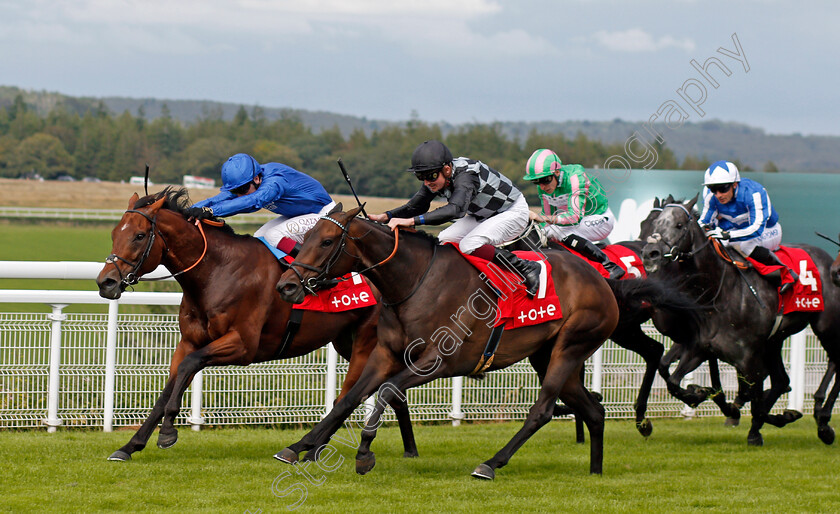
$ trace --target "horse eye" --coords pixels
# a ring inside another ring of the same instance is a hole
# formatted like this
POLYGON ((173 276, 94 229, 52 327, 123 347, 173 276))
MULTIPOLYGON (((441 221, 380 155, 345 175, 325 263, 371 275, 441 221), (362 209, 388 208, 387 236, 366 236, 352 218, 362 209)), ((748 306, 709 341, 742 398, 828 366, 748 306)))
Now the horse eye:
POLYGON ((140 241, 144 239, 146 235, 145 233, 139 233, 135 236, 135 239, 136 241, 140 241))
POLYGON ((676 228, 678 229, 682 229, 684 225, 681 223, 677 223, 676 228))
POLYGON ((329 239, 327 239, 323 241, 322 240, 321 247, 325 248, 330 246, 333 244, 333 240, 329 239))

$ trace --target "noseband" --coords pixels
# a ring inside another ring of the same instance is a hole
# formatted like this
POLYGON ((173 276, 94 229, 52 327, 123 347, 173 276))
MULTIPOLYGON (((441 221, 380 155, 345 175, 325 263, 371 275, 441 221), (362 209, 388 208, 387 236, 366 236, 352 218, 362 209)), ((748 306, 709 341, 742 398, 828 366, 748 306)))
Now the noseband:
MULTIPOLYGON (((139 260, 135 263, 121 257, 114 253, 108 256, 105 261, 106 264, 113 264, 120 276, 120 285, 123 290, 138 283, 141 279, 137 274, 139 270, 143 265, 148 257, 154 245, 156 234, 159 234, 164 243, 164 254, 169 252, 168 245, 162 233, 159 232, 156 223, 156 219, 149 216, 145 213, 135 209, 131 209, 126 211, 126 213, 135 213, 141 215, 149 221, 151 225, 150 235, 145 249, 139 260), (131 271, 124 275, 117 264, 117 261, 121 261, 133 267, 131 271)), ((207 239, 199 220, 194 223, 198 227, 204 242, 204 249, 198 260, 192 265, 185 269, 163 277, 141 280, 148 281, 159 281, 178 276, 194 268, 203 258, 206 253, 207 247, 207 239)), ((208 220, 201 220, 206 223, 208 220)))
POLYGON ((681 209, 688 215, 688 222, 682 230, 679 236, 673 243, 664 242, 660 233, 655 232, 647 238, 647 242, 653 244, 662 242, 671 249, 662 257, 672 261, 691 259, 699 251, 709 244, 710 240, 708 240, 697 249, 689 252, 681 252, 679 247, 682 241, 690 232, 693 219, 692 215, 688 209, 681 204, 668 204, 659 209, 662 210, 668 207, 672 207, 681 209))
MULTIPOLYGON (((328 274, 343 252, 357 260, 360 258, 345 251, 346 244, 348 238, 355 240, 362 239, 364 235, 355 238, 349 235, 349 227, 354 218, 352 218, 344 225, 327 215, 323 215, 319 219, 327 220, 338 226, 342 231, 341 239, 337 249, 334 250, 326 260, 326 265, 322 268, 299 262, 296 260, 289 265, 291 270, 295 273, 305 291, 310 294, 315 295, 317 290, 327 285, 347 280, 346 278, 341 279, 329 278, 328 274), (305 279, 295 267, 299 267, 317 273, 316 276, 305 279)), ((397 251, 399 243, 399 230, 395 230, 395 243, 394 248, 390 255, 383 260, 358 272, 360 274, 371 270, 384 264, 394 257, 397 251)))

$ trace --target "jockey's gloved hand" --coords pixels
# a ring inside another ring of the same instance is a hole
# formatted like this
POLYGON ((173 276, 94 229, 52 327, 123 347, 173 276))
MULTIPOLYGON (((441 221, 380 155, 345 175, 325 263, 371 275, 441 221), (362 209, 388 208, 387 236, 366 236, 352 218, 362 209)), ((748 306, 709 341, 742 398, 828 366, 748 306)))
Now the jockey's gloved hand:
POLYGON ((708 232, 707 235, 708 237, 717 239, 726 240, 730 240, 730 235, 729 231, 725 231, 718 227, 708 232))
POLYGON ((699 223, 699 225, 704 231, 708 233, 712 228, 710 225, 702 223, 699 223))
POLYGON ((189 207, 186 211, 188 218, 192 218, 198 220, 213 218, 214 216, 212 209, 208 207, 189 207))

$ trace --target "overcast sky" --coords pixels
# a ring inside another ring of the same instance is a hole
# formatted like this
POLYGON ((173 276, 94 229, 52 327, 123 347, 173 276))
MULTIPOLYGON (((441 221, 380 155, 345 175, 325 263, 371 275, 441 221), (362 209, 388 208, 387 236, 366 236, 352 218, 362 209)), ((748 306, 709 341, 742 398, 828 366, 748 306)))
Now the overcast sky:
POLYGON ((776 133, 840 135, 840 91, 840 2, 761 0, 731 1, 475 0, 0 0, 0 84, 81 96, 124 96, 140 98, 211 100, 325 111, 390 120, 407 120, 414 111, 421 120, 454 122, 608 120, 647 121, 669 99, 682 106, 691 121, 719 119, 746 123, 776 133), (716 87, 689 63, 692 59, 702 66, 711 56, 708 72, 716 87), (733 34, 741 46, 744 63, 732 57, 739 52, 733 34))

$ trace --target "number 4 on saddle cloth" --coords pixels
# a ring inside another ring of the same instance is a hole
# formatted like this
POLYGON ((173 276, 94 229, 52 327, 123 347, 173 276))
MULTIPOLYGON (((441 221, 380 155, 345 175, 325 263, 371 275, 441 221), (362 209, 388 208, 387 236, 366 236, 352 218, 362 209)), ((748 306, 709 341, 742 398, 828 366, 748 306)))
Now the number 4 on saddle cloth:
POLYGON ((746 258, 754 268, 762 275, 767 275, 779 270, 781 274, 781 284, 794 282, 794 286, 780 296, 779 302, 781 314, 787 314, 793 312, 818 312, 824 310, 824 305, 822 291, 822 283, 819 271, 809 254, 802 249, 782 246, 774 253, 785 266, 767 265, 748 257, 746 258), (799 274, 799 279, 794 281, 788 268, 795 270, 799 274))

